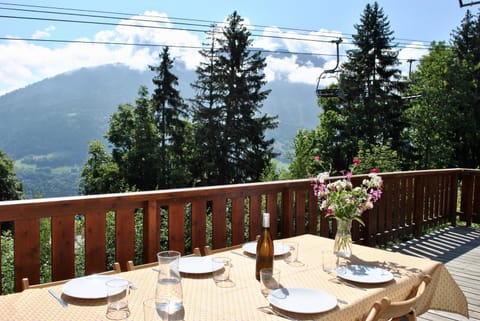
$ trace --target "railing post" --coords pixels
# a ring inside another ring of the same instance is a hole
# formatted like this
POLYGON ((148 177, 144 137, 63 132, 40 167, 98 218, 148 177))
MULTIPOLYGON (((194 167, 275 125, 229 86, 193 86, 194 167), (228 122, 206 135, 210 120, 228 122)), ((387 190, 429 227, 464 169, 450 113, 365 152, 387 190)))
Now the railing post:
POLYGON ((463 212, 463 218, 466 222, 466 226, 470 227, 472 222, 473 208, 473 193, 474 177, 472 173, 463 171, 462 176, 462 190, 461 205, 461 209, 463 212))

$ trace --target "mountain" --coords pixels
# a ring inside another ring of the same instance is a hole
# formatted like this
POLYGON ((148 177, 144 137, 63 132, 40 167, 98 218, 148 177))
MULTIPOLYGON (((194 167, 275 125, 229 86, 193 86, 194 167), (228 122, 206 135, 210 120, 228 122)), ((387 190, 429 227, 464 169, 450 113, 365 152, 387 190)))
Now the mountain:
MULTIPOLYGON (((15 160, 17 174, 23 183, 28 198, 39 192, 43 197, 77 195, 77 181, 80 176, 80 170, 87 158, 89 142, 95 139, 105 141, 104 136, 107 130, 110 116, 116 111, 119 104, 126 103, 134 103, 140 86, 145 85, 153 93, 152 72, 133 70, 124 65, 117 64, 90 68, 83 68, 49 78, 10 93, 0 96, 0 149, 4 150, 10 158, 15 160)), ((261 112, 278 116, 279 125, 277 129, 266 134, 276 139, 275 150, 280 153, 279 160, 286 162, 286 154, 292 149, 292 139, 299 129, 313 129, 319 122, 317 115, 320 111, 317 105, 314 86, 277 81, 268 83, 266 87, 272 90, 261 112)), ((179 90, 185 99, 192 97, 193 93, 190 85, 196 78, 195 73, 179 66, 173 71, 179 79, 179 90)))

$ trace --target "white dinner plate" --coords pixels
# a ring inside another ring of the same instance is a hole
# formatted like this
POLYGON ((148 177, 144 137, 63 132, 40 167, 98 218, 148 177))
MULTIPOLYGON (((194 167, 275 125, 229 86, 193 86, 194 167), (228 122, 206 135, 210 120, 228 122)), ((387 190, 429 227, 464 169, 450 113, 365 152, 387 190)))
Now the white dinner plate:
POLYGON ((107 297, 107 291, 106 282, 113 279, 122 279, 116 276, 102 275, 91 275, 89 276, 81 277, 73 279, 65 283, 62 288, 62 292, 66 295, 77 298, 86 299, 98 299, 107 297))
POLYGON ((355 282, 364 283, 369 283, 373 284, 376 283, 382 283, 390 281, 393 279, 393 274, 390 272, 382 268, 370 265, 347 265, 336 268, 337 276, 343 279, 355 282))
POLYGON ((212 264, 212 257, 204 257, 192 256, 190 257, 181 257, 179 263, 179 268, 180 272, 184 273, 199 274, 210 273, 220 269, 224 266, 220 263, 212 264))
MULTIPOLYGON (((278 256, 283 255, 289 252, 289 246, 281 243, 274 243, 274 256, 278 256)), ((256 252, 257 242, 247 242, 249 243, 245 243, 242 247, 243 251, 244 251, 251 254, 256 255, 256 252)))
POLYGON ((316 289, 302 288, 283 288, 272 291, 267 297, 267 300, 274 306, 283 310, 298 313, 321 313, 332 309, 337 306, 337 298, 334 296, 322 291, 316 289))

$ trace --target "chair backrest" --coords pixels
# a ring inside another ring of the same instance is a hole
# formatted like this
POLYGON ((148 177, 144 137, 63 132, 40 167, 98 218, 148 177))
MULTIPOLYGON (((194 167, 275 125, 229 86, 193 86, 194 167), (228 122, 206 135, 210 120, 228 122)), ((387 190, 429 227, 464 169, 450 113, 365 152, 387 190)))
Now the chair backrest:
MULTIPOLYGON (((126 265, 127 267, 127 271, 132 271, 138 269, 153 267, 154 267, 158 265, 158 262, 147 263, 139 265, 135 265, 133 261, 132 260, 128 260, 126 265)), ((199 248, 195 248, 194 247, 192 256, 202 256, 199 248)))
POLYGON ((229 247, 216 249, 212 250, 208 245, 204 246, 204 251, 205 255, 211 255, 217 253, 224 252, 236 249, 241 248, 243 244, 239 244, 229 247))
POLYGON ((416 320, 416 315, 415 308, 418 301, 424 293, 427 286, 431 279, 430 275, 425 275, 417 285, 413 287, 409 295, 405 300, 392 302, 388 297, 385 297, 373 304, 363 321, 392 320, 400 320, 406 317, 408 321, 412 321, 416 320))
MULTIPOLYGON (((28 278, 22 278, 22 291, 25 290, 29 289, 42 288, 53 286, 65 283, 70 280, 69 279, 56 281, 37 284, 31 285, 28 278)), ((114 261, 113 265, 113 269, 111 270, 100 273, 96 273, 102 275, 106 275, 120 273, 121 271, 121 267, 119 263, 114 261)))
MULTIPOLYGON (((212 250, 208 245, 204 246, 204 251, 205 255, 209 255, 217 253, 229 251, 237 249, 242 247, 244 245, 242 244, 239 244, 228 247, 222 248, 212 250)), ((258 241, 260 237, 260 235, 256 235, 256 241, 258 241)))

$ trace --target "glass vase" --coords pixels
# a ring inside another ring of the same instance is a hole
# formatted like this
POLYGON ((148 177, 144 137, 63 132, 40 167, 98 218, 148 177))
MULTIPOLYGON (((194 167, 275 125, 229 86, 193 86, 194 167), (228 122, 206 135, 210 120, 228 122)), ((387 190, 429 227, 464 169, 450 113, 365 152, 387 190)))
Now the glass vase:
POLYGON ((337 229, 334 242, 334 254, 339 257, 343 257, 347 258, 351 256, 352 252, 352 241, 351 232, 352 220, 347 220, 337 219, 337 229))

